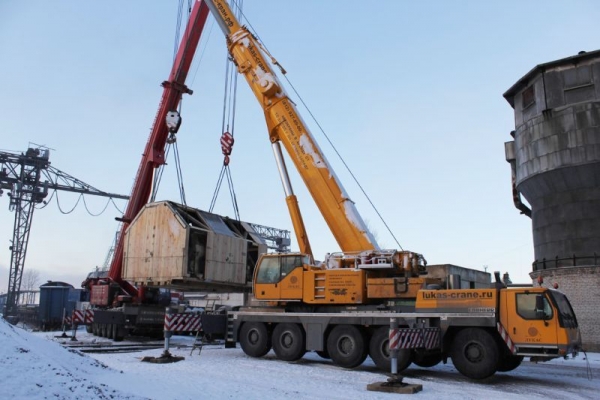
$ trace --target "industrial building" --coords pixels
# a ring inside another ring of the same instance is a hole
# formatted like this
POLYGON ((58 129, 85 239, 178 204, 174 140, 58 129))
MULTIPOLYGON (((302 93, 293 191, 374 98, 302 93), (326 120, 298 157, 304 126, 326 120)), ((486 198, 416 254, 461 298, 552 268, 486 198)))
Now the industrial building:
POLYGON ((506 159, 511 165, 513 180, 513 199, 516 207, 524 214, 531 217, 535 257, 530 275, 536 285, 543 279, 543 285, 557 285, 570 299, 580 324, 584 348, 589 351, 600 351, 600 315, 596 309, 600 295, 600 50, 589 52, 581 52, 574 56, 538 65, 515 83, 504 95, 514 110, 516 128, 511 134, 515 140, 505 143, 506 159), (531 207, 521 201, 522 194, 531 207))

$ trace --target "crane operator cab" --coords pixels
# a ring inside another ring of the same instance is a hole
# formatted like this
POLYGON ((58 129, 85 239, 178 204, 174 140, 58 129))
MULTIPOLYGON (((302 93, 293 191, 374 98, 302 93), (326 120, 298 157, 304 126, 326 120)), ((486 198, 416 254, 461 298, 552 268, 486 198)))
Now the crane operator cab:
POLYGON ((310 268, 311 261, 310 256, 298 253, 289 253, 285 254, 263 254, 257 264, 254 277, 254 292, 257 299, 269 300, 292 299, 298 300, 302 299, 302 283, 304 270, 310 268))

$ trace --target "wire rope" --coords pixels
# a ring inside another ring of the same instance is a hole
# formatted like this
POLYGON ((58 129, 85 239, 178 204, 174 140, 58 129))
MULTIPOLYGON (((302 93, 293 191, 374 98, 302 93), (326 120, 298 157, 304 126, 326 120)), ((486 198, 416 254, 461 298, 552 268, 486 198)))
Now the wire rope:
POLYGON ((209 210, 212 213, 216 203, 222 182, 225 172, 226 168, 225 164, 223 164, 218 178, 215 191, 214 191, 209 210))
MULTIPOLYGON (((154 178, 150 200, 152 202, 156 201, 155 200, 157 195, 158 189, 160 185, 166 164, 161 164, 159 167, 157 172, 155 173, 154 178)), ((170 152, 171 146, 170 142, 166 147, 165 154, 165 159, 168 159, 168 156, 170 152)))
POLYGON ((175 140, 174 145, 174 156, 176 167, 177 176, 179 189, 180 193, 181 203, 187 206, 184 187, 183 178, 181 167, 181 163, 179 153, 177 142, 175 140))
POLYGON ((347 170, 367 200, 382 222, 400 249, 403 250, 403 248, 379 211, 355 175, 332 141, 326 133, 314 115, 289 79, 284 74, 284 77, 292 89, 317 126, 347 170))
POLYGON ((179 39, 182 20, 183 2, 183 0, 180 0, 178 4, 177 18, 176 23, 175 32, 174 43, 173 58, 173 62, 175 61, 177 54, 179 39))
MULTIPOLYGON (((226 59, 223 102, 222 113, 222 131, 224 135, 227 131, 233 138, 235 133, 235 120, 237 100, 237 72, 233 65, 231 58, 227 55, 226 59)), ((235 218, 239 221, 240 219, 238 203, 230 168, 228 161, 224 159, 223 163, 211 202, 209 212, 212 212, 216 204, 218 197, 224 178, 226 178, 232 204, 234 210, 235 218)), ((241 10, 242 1, 236 2, 237 10, 241 10)), ((224 154, 226 158, 229 156, 224 154)))

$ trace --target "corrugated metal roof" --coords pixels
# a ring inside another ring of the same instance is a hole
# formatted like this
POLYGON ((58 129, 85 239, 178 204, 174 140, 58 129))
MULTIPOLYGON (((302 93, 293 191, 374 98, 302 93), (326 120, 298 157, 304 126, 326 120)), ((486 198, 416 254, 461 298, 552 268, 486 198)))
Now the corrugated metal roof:
POLYGON ((267 245, 267 244, 263 237, 258 234, 251 225, 251 224, 241 221, 240 222, 243 227, 248 233, 256 243, 259 243, 267 245))
POLYGON ((232 231, 228 227, 220 216, 206 212, 201 210, 197 210, 198 212, 213 231, 216 233, 233 237, 240 237, 232 231))

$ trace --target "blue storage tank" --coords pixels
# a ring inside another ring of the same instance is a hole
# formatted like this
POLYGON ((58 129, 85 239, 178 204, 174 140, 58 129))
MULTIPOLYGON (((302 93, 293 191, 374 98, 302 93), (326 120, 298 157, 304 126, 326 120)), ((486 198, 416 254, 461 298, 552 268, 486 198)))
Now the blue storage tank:
POLYGON ((39 316, 40 326, 43 331, 59 329, 62 327, 63 312, 67 316, 71 315, 77 301, 80 301, 81 289, 76 289, 70 284, 63 282, 58 282, 48 281, 47 283, 40 286, 40 295, 39 316))

